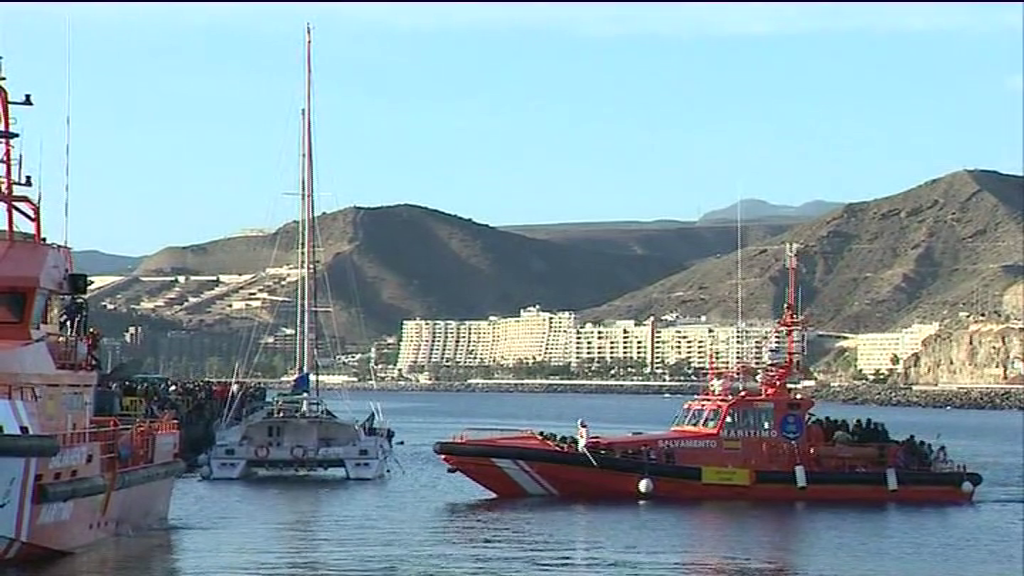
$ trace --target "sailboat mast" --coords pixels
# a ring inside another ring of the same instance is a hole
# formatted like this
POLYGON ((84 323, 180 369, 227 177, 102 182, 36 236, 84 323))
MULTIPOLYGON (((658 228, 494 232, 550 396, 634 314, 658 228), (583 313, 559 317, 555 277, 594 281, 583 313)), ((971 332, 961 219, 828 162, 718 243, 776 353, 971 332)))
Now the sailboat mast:
MULTIPOLYGON (((312 321, 311 313, 316 304, 316 286, 315 221, 313 177, 312 116, 312 97, 311 25, 307 22, 306 29, 305 127, 306 189, 305 215, 306 219, 305 235, 306 275, 307 302, 304 311, 305 315, 307 370, 311 361, 313 372, 317 371, 318 363, 316 359, 316 336, 315 321, 312 321)), ((315 378, 316 393, 319 394, 319 378, 315 378)))
POLYGON ((738 373, 741 366, 747 360, 745 347, 746 343, 746 332, 743 319, 743 269, 742 254, 743 248, 742 225, 742 194, 738 194, 738 199, 736 208, 736 298, 737 310, 733 369, 738 373))
POLYGON ((301 131, 300 146, 299 188, 300 208, 296 239, 296 251, 299 276, 296 285, 295 356, 295 366, 296 374, 306 374, 306 360, 305 355, 308 330, 305 329, 305 321, 304 310, 308 308, 306 289, 306 259, 305 255, 306 239, 306 171, 305 167, 307 163, 306 156, 306 110, 302 109, 300 113, 300 127, 301 131))

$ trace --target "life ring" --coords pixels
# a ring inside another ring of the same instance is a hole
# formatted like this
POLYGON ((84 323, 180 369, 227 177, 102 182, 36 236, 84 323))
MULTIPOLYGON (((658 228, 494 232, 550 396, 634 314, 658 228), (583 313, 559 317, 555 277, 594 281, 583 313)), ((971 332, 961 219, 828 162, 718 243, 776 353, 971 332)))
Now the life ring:
POLYGON ((307 449, 303 446, 293 446, 290 452, 293 459, 302 460, 307 457, 307 449))
POLYGON ((256 448, 254 453, 256 457, 261 459, 265 459, 269 457, 270 451, 268 447, 260 445, 256 448))

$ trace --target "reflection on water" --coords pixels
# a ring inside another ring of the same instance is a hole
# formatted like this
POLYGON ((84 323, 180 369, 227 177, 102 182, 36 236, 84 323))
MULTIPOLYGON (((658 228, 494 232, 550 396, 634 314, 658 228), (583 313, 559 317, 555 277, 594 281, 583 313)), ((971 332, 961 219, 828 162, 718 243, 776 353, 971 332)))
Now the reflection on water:
MULTIPOLYGON (((54 564, 0 574, 63 576, 271 576, 355 575, 450 576, 616 575, 673 576, 859 576, 863 574, 914 574, 922 558, 929 562, 928 576, 1003 576, 1022 573, 1024 526, 1020 487, 1024 480, 1024 435, 1019 414, 905 409, 869 409, 883 419, 894 434, 932 437, 939 432, 951 450, 968 454, 986 477, 975 506, 706 503, 673 504, 659 501, 591 503, 536 499, 499 501, 461 475, 447 474, 430 447, 470 422, 507 427, 531 426, 571 435, 577 418, 584 415, 593 428, 608 432, 664 428, 678 405, 660 398, 569 395, 448 394, 373 394, 363 395, 381 400, 405 445, 399 448, 400 471, 384 482, 338 482, 316 476, 294 479, 262 478, 249 482, 203 482, 193 477, 178 480, 172 505, 172 530, 114 541, 54 564)), ((818 411, 849 419, 863 416, 864 407, 827 406, 818 411)))
POLYGON ((614 503, 570 503, 544 499, 504 501, 489 499, 443 506, 443 510, 449 529, 452 543, 462 557, 460 565, 468 575, 474 569, 514 572, 518 568, 530 573, 586 574, 628 572, 714 575, 786 575, 797 574, 790 561, 798 512, 794 506, 761 507, 754 505, 726 503, 702 503, 684 504, 649 501, 614 503))
POLYGON ((0 576, 104 576, 118 574, 135 574, 149 576, 181 576, 175 562, 173 536, 173 529, 140 533, 133 536, 108 539, 78 554, 70 555, 61 559, 17 568, 0 569, 0 576))

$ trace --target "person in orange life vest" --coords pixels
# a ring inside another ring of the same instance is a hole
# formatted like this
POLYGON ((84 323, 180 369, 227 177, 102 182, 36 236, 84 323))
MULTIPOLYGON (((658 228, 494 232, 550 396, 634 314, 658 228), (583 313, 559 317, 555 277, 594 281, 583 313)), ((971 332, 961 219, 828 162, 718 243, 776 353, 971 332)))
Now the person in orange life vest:
POLYGON ((819 421, 815 419, 807 428, 807 440, 809 445, 825 445, 825 432, 823 427, 819 421))
POLYGON ((86 342, 89 364, 92 367, 98 370, 100 369, 100 361, 98 355, 98 353, 101 337, 100 333, 94 328, 89 328, 89 329, 86 335, 86 342))

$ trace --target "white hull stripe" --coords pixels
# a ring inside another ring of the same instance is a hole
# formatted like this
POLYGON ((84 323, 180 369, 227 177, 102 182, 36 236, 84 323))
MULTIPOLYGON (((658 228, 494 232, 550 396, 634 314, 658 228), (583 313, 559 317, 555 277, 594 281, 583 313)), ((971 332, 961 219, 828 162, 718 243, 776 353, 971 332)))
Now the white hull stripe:
MULTIPOLYGON (((21 501, 12 509, 15 515, 14 526, 7 545, 4 550, 4 559, 12 559, 19 552, 24 536, 27 532, 29 521, 26 505, 31 506, 31 500, 32 484, 27 481, 35 478, 28 458, 20 458, 22 465, 21 483, 18 488, 21 501)), ((23 406, 19 406, 21 402, 11 399, 0 403, 0 415, 3 419, 5 424, 5 433, 22 435, 22 427, 31 434, 30 423, 26 422, 23 406), (7 430, 9 424, 11 430, 7 430)))
MULTIPOLYGON (((34 489, 35 477, 37 470, 38 462, 38 458, 28 458, 28 469, 21 510, 21 529, 19 537, 21 542, 26 542, 28 539, 28 534, 31 523, 32 499, 34 489)), ((30 435, 35 432, 32 422, 28 415, 24 402, 19 400, 14 402, 19 421, 23 423, 30 435)))
POLYGON ((11 435, 21 435, 20 425, 15 416, 14 409, 14 400, 0 400, 0 424, 3 428, 3 433, 11 435))
POLYGON ((528 495, 537 496, 542 496, 551 494, 529 474, 526 472, 512 460, 504 459, 491 458, 492 462, 503 471, 525 491, 528 495))
POLYGON ((546 490, 548 494, 555 496, 559 495, 557 490, 546 481, 541 475, 531 468, 529 464, 521 460, 513 460, 512 462, 518 466, 521 470, 527 474, 537 483, 546 490))

